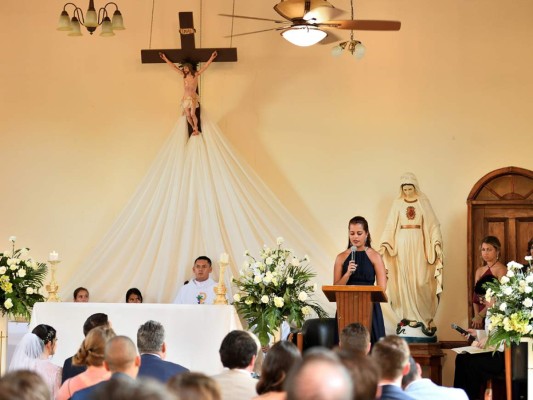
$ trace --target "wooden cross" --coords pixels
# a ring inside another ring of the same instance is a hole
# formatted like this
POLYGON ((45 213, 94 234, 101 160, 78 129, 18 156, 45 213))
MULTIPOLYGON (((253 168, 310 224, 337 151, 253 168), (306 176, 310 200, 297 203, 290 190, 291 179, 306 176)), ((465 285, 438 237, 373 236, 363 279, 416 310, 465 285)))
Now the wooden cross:
MULTIPOLYGON (((200 62, 206 62, 210 57, 213 51, 217 51, 217 56, 212 62, 237 62, 237 48, 196 48, 194 35, 196 31, 194 27, 193 16, 193 12, 179 12, 180 34, 182 49, 157 49, 141 50, 141 59, 142 63, 164 63, 165 61, 160 58, 159 53, 165 53, 168 59, 175 63, 189 63, 195 66, 200 62)), ((198 126, 201 127, 200 114, 200 107, 195 111, 198 119, 198 126)), ((192 133, 192 128, 188 123, 189 135, 192 133)))

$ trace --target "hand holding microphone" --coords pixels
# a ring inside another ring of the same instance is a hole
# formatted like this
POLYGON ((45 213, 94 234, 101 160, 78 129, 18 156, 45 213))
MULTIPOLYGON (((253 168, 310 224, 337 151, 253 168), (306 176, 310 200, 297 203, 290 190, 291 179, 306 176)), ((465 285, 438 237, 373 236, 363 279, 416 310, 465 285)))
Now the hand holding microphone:
POLYGON ((355 258, 356 250, 357 250, 355 246, 352 246, 351 249, 351 259, 348 266, 348 270, 350 273, 350 275, 354 273, 355 272, 357 268, 357 264, 355 262, 355 258))

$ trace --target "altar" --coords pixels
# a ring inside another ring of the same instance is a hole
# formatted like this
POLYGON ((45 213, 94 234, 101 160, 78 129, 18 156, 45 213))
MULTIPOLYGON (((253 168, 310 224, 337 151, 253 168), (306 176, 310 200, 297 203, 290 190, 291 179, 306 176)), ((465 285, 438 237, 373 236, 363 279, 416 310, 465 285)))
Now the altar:
POLYGON ((30 332, 37 324, 46 324, 56 328, 58 340, 56 352, 51 361, 62 367, 65 359, 75 354, 84 338, 83 325, 86 319, 94 313, 106 313, 116 334, 128 336, 136 343, 136 335, 138 327, 150 319, 162 323, 165 329, 165 341, 167 345, 167 360, 177 363, 191 370, 213 375, 218 373, 223 369, 218 352, 221 343, 226 334, 234 329, 243 329, 234 306, 220 305, 195 305, 115 303, 47 303, 35 303, 30 324, 30 332))

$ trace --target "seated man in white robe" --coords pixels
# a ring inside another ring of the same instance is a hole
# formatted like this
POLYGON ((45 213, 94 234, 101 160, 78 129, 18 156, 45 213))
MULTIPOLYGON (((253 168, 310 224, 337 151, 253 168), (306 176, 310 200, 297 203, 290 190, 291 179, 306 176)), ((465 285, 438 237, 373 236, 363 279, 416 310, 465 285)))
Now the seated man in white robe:
POLYGON ((192 269, 195 277, 180 289, 174 301, 175 304, 213 304, 216 298, 215 289, 218 283, 209 277, 212 270, 212 263, 209 257, 205 256, 200 256, 194 261, 194 265, 192 269))

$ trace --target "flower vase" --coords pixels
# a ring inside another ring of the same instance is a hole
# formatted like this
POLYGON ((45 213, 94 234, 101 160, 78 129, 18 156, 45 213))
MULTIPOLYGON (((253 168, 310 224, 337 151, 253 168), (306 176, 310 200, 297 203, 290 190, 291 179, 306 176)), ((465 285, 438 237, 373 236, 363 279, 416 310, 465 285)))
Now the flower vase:
POLYGON ((0 312, 0 376, 3 376, 7 371, 7 350, 8 328, 8 314, 0 312))

